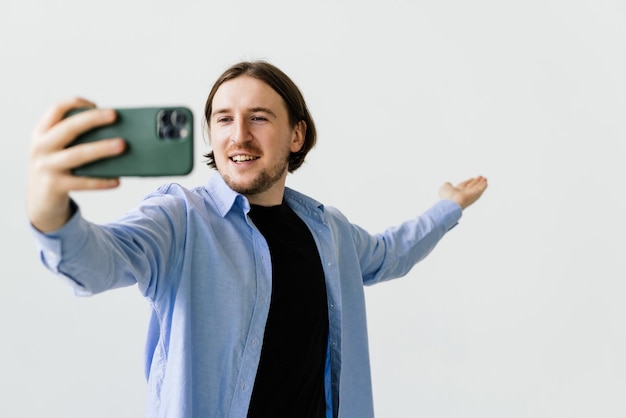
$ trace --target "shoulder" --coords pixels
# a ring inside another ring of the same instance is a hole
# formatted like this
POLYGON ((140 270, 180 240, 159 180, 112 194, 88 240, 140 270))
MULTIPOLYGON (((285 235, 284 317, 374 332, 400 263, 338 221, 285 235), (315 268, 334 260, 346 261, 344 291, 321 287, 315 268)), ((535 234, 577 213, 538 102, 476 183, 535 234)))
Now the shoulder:
POLYGON ((145 196, 141 204, 142 207, 157 207, 164 211, 170 212, 183 210, 187 211, 193 207, 204 206, 204 197, 202 196, 205 191, 204 187, 195 187, 190 189, 177 183, 172 182, 161 185, 154 191, 145 196))
POLYGON ((169 183, 166 183, 158 187, 155 191, 148 195, 148 197, 157 196, 161 195, 164 196, 170 196, 180 198, 188 198, 197 195, 199 191, 200 187, 195 187, 190 189, 178 183, 173 182, 169 183))

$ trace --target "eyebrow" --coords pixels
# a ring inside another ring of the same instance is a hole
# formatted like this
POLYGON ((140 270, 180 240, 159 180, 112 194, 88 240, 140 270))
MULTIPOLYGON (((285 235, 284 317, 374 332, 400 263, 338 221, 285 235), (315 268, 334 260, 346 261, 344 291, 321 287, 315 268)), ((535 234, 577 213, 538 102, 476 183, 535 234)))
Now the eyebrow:
MULTIPOLYGON (((260 112, 265 113, 275 118, 277 117, 276 113, 270 109, 265 107, 253 107, 246 110, 253 113, 258 112, 260 112)), ((232 112, 231 111, 231 110, 227 108, 222 108, 224 109, 218 109, 213 111, 211 116, 228 113, 232 112)))

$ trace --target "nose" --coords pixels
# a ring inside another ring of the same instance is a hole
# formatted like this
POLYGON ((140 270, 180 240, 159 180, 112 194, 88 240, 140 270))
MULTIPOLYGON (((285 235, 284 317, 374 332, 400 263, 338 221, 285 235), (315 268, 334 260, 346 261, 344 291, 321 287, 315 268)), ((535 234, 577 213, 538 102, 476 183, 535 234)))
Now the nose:
POLYGON ((231 141, 235 144, 243 144, 251 140, 251 136, 246 122, 244 118, 239 118, 233 122, 232 126, 231 137, 231 141))

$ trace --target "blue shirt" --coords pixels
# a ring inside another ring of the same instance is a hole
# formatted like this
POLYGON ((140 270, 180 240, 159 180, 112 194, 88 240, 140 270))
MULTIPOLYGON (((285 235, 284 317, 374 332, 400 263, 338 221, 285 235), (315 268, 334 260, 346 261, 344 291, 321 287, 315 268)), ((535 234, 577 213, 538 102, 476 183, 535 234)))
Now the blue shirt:
MULTIPOLYGON (((188 190, 177 184, 167 184, 145 198, 141 204, 114 223, 98 225, 86 221, 78 210, 62 228, 52 233, 44 234, 34 231, 43 263, 52 271, 66 277, 79 295, 90 295, 115 288, 136 284, 153 308, 146 347, 147 416, 163 418, 245 418, 258 366, 271 296, 271 267, 269 250, 265 240, 247 215, 250 207, 246 198, 230 189, 216 173, 204 186, 188 190)), ((328 417, 355 418, 373 417, 373 407, 363 286, 402 276, 430 252, 447 231, 460 220, 461 208, 450 200, 441 200, 419 217, 375 236, 351 223, 337 210, 287 188, 284 199, 311 230, 323 264, 328 298, 329 333, 325 380, 328 417)))

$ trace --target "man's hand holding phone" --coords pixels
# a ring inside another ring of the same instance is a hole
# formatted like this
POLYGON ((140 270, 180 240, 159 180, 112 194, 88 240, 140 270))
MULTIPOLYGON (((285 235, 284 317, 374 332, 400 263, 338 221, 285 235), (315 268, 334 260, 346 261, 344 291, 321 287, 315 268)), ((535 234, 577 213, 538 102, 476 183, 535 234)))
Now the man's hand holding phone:
POLYGON ((72 98, 56 104, 46 112, 33 131, 30 150, 27 189, 27 209, 29 218, 33 226, 43 232, 51 232, 61 227, 70 217, 69 192, 75 190, 111 189, 119 185, 119 178, 99 178, 76 176, 72 173, 73 169, 97 160, 122 154, 126 148, 126 142, 121 138, 112 138, 67 148, 79 135, 98 127, 108 125, 115 122, 117 116, 114 110, 96 108, 94 103, 81 98, 72 98), (93 108, 65 118, 66 114, 73 109, 88 107, 93 108))
POLYGON ((55 230, 64 224, 70 216, 69 192, 75 190, 107 189, 117 187, 121 176, 177 176, 189 174, 193 167, 193 114, 189 108, 181 106, 111 109, 99 109, 91 102, 81 98, 73 98, 53 106, 43 117, 34 130, 31 148, 27 200, 28 213, 33 225, 44 232, 55 230))

